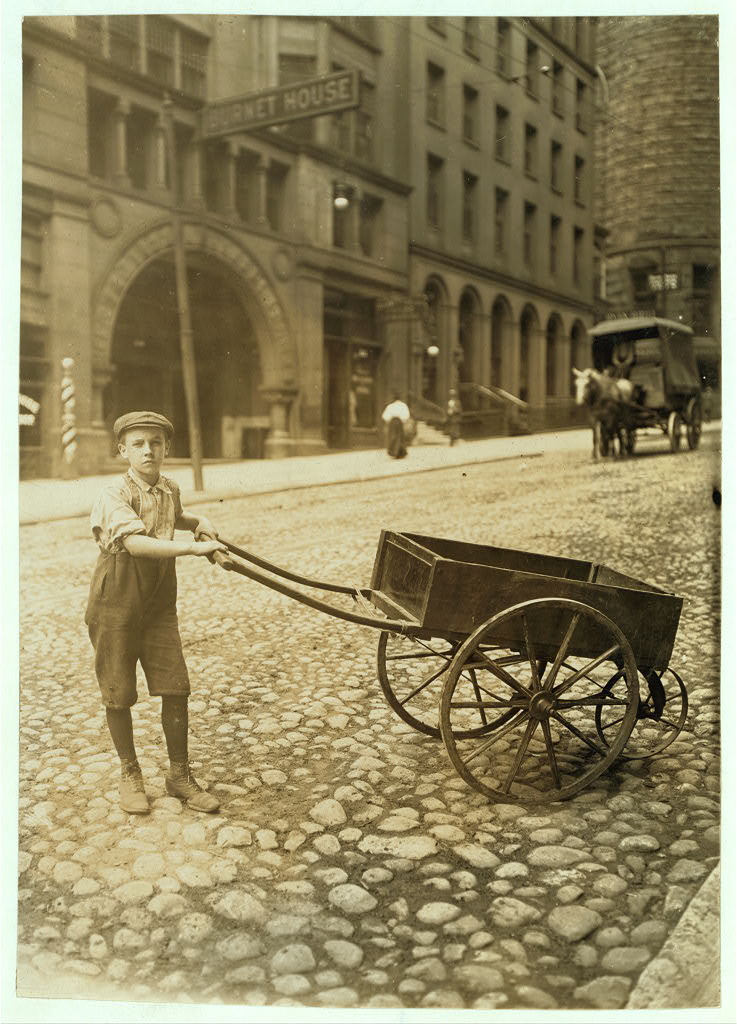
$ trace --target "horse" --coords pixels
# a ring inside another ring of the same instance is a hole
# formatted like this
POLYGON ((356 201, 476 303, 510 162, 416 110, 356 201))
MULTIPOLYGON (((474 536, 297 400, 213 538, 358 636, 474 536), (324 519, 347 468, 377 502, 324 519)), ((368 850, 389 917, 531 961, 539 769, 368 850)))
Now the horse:
POLYGON ((587 405, 592 422, 593 434, 593 455, 596 460, 599 455, 615 454, 615 440, 619 446, 619 455, 632 453, 634 434, 629 422, 628 407, 634 396, 634 386, 627 378, 615 378, 590 368, 580 370, 573 368, 576 392, 576 405, 587 405))

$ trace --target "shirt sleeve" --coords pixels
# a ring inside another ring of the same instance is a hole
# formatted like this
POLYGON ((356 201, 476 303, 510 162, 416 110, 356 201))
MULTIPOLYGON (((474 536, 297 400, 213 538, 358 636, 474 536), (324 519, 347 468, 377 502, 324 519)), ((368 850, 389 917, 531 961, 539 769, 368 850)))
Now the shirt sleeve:
POLYGON ((104 490, 97 499, 91 512, 90 523, 93 535, 103 551, 116 554, 125 550, 122 540, 133 534, 146 534, 146 527, 129 503, 128 496, 122 488, 115 487, 104 490))
POLYGON ((176 524, 184 512, 179 485, 175 481, 168 479, 168 483, 171 489, 174 511, 174 523, 176 524))

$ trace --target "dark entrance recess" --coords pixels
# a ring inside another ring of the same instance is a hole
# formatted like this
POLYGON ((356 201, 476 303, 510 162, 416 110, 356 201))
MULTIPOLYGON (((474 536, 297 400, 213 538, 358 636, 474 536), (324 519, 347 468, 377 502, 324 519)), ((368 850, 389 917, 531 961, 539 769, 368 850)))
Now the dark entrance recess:
POLYGON ((381 396, 383 395, 381 354, 382 349, 377 337, 374 300, 330 290, 325 293, 324 324, 325 366, 325 392, 327 443, 330 448, 345 448, 371 446, 377 444, 381 396))
MULTIPOLYGON (((261 376, 256 338, 242 298, 224 270, 220 272, 191 254, 188 258, 188 280, 199 399, 203 456, 207 458, 250 458, 263 455, 263 439, 268 427, 268 407, 258 392, 261 376)), ((187 459, 189 452, 186 405, 183 386, 173 260, 159 259, 145 268, 131 286, 121 305, 114 331, 112 351, 113 378, 105 393, 104 414, 108 426, 125 410, 153 408, 172 418, 176 431, 170 456, 187 459)))

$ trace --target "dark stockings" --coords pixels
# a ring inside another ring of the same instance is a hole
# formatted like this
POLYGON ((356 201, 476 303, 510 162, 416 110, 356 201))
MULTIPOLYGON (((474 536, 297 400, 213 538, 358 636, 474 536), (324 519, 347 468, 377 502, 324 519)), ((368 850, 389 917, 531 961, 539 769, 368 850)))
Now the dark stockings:
POLYGON ((130 708, 106 708, 106 715, 108 727, 116 750, 121 761, 135 762, 137 760, 134 742, 130 708))
MULTIPOLYGON (((170 761, 180 763, 188 762, 188 697, 170 696, 163 696, 162 701, 161 719, 170 761)), ((131 713, 130 709, 106 708, 107 724, 117 753, 121 761, 136 762, 137 758, 134 741, 131 713)))
POLYGON ((188 760, 188 697, 170 696, 163 696, 161 718, 165 738, 170 761, 182 764, 188 760))

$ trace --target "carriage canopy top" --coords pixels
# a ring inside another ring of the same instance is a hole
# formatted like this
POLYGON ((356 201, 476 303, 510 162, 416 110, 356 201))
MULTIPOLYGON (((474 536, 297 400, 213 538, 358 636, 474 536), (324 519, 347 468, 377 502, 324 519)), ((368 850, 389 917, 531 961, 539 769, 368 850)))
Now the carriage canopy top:
POLYGON ((630 367, 656 367, 662 370, 665 394, 697 394, 700 390, 700 380, 694 352, 693 330, 684 324, 657 317, 634 317, 601 322, 588 330, 592 340, 592 352, 595 368, 600 371, 617 364, 630 367))

